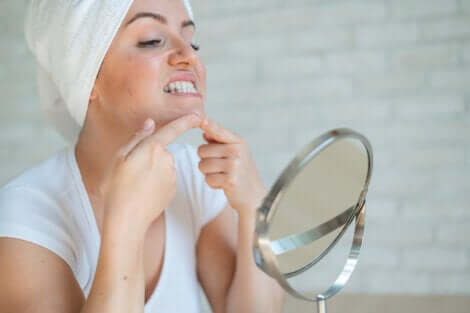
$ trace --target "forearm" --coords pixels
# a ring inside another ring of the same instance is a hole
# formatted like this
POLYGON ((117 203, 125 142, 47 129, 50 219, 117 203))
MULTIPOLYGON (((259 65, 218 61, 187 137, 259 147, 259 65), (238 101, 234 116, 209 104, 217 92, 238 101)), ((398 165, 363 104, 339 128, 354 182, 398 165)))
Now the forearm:
POLYGON ((97 267, 95 276, 91 290, 87 300, 80 313, 144 313, 145 292, 144 271, 143 253, 144 237, 142 234, 125 231, 127 224, 115 221, 111 222, 105 222, 97 267))
POLYGON ((247 313, 270 312, 274 313, 281 312, 284 292, 277 282, 258 268, 254 261, 252 250, 254 238, 255 222, 255 215, 246 214, 239 217, 239 226, 237 252, 236 268, 233 280, 227 296, 226 313, 235 313, 242 312, 247 313))

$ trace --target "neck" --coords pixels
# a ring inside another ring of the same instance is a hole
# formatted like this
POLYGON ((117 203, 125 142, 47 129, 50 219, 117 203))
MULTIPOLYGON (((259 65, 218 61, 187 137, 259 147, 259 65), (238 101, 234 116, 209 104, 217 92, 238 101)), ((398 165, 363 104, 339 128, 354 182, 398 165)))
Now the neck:
POLYGON ((88 123, 81 131, 74 149, 75 156, 80 173, 86 190, 98 221, 103 213, 103 204, 104 196, 100 188, 103 184, 105 172, 116 152, 125 140, 118 136, 109 137, 109 133, 102 128, 90 126, 88 123))

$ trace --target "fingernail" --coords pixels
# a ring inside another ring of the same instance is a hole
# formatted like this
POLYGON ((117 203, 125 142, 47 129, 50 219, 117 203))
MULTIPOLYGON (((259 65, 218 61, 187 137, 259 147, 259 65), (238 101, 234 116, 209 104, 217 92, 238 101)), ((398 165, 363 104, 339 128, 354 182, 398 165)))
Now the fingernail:
POLYGON ((153 119, 148 118, 148 119, 145 120, 143 129, 146 131, 150 130, 151 129, 152 129, 154 123, 153 119))

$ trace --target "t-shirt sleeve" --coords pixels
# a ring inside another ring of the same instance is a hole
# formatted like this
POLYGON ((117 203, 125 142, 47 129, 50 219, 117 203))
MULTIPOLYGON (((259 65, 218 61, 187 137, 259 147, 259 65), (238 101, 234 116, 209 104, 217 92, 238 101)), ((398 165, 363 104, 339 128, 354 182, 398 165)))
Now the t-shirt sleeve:
POLYGON ((188 160, 189 160, 191 177, 189 187, 192 201, 200 229, 201 229, 218 215, 226 206, 228 202, 224 192, 222 189, 215 189, 209 186, 205 180, 205 177, 199 169, 200 158, 195 147, 185 143, 185 148, 188 160))
POLYGON ((75 267, 77 258, 76 250, 73 243, 72 238, 67 229, 67 216, 65 211, 61 209, 44 194, 37 190, 21 186, 12 186, 0 188, 0 237, 7 237, 20 239, 34 243, 50 250, 60 257, 75 271, 75 267))

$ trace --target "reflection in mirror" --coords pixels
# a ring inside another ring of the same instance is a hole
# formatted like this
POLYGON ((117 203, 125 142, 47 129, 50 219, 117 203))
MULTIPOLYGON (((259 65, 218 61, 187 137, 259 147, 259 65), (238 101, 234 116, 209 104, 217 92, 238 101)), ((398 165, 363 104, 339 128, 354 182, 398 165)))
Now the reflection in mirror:
MULTIPOLYGON (((314 265, 301 274, 288 279, 288 281, 294 289, 311 298, 315 298, 317 294, 322 294, 333 284, 340 274, 343 269, 349 254, 354 234, 354 225, 350 223, 350 225, 336 245, 323 257, 314 265)), ((340 231, 335 231, 336 235, 340 231)))
POLYGON ((312 262, 321 256, 337 237, 350 219, 365 183, 368 171, 368 157, 367 152, 359 140, 352 138, 344 138, 333 142, 312 158, 307 159, 303 168, 286 188, 277 204, 276 212, 272 219, 268 233, 274 254, 277 255, 277 260, 280 271, 288 277, 294 276, 289 281, 296 290, 314 294, 325 291, 334 281, 343 268, 349 252, 355 227, 350 227, 340 242, 327 256, 314 266, 312 262), (328 234, 323 236, 317 229, 322 223, 325 228, 329 228, 328 234))

